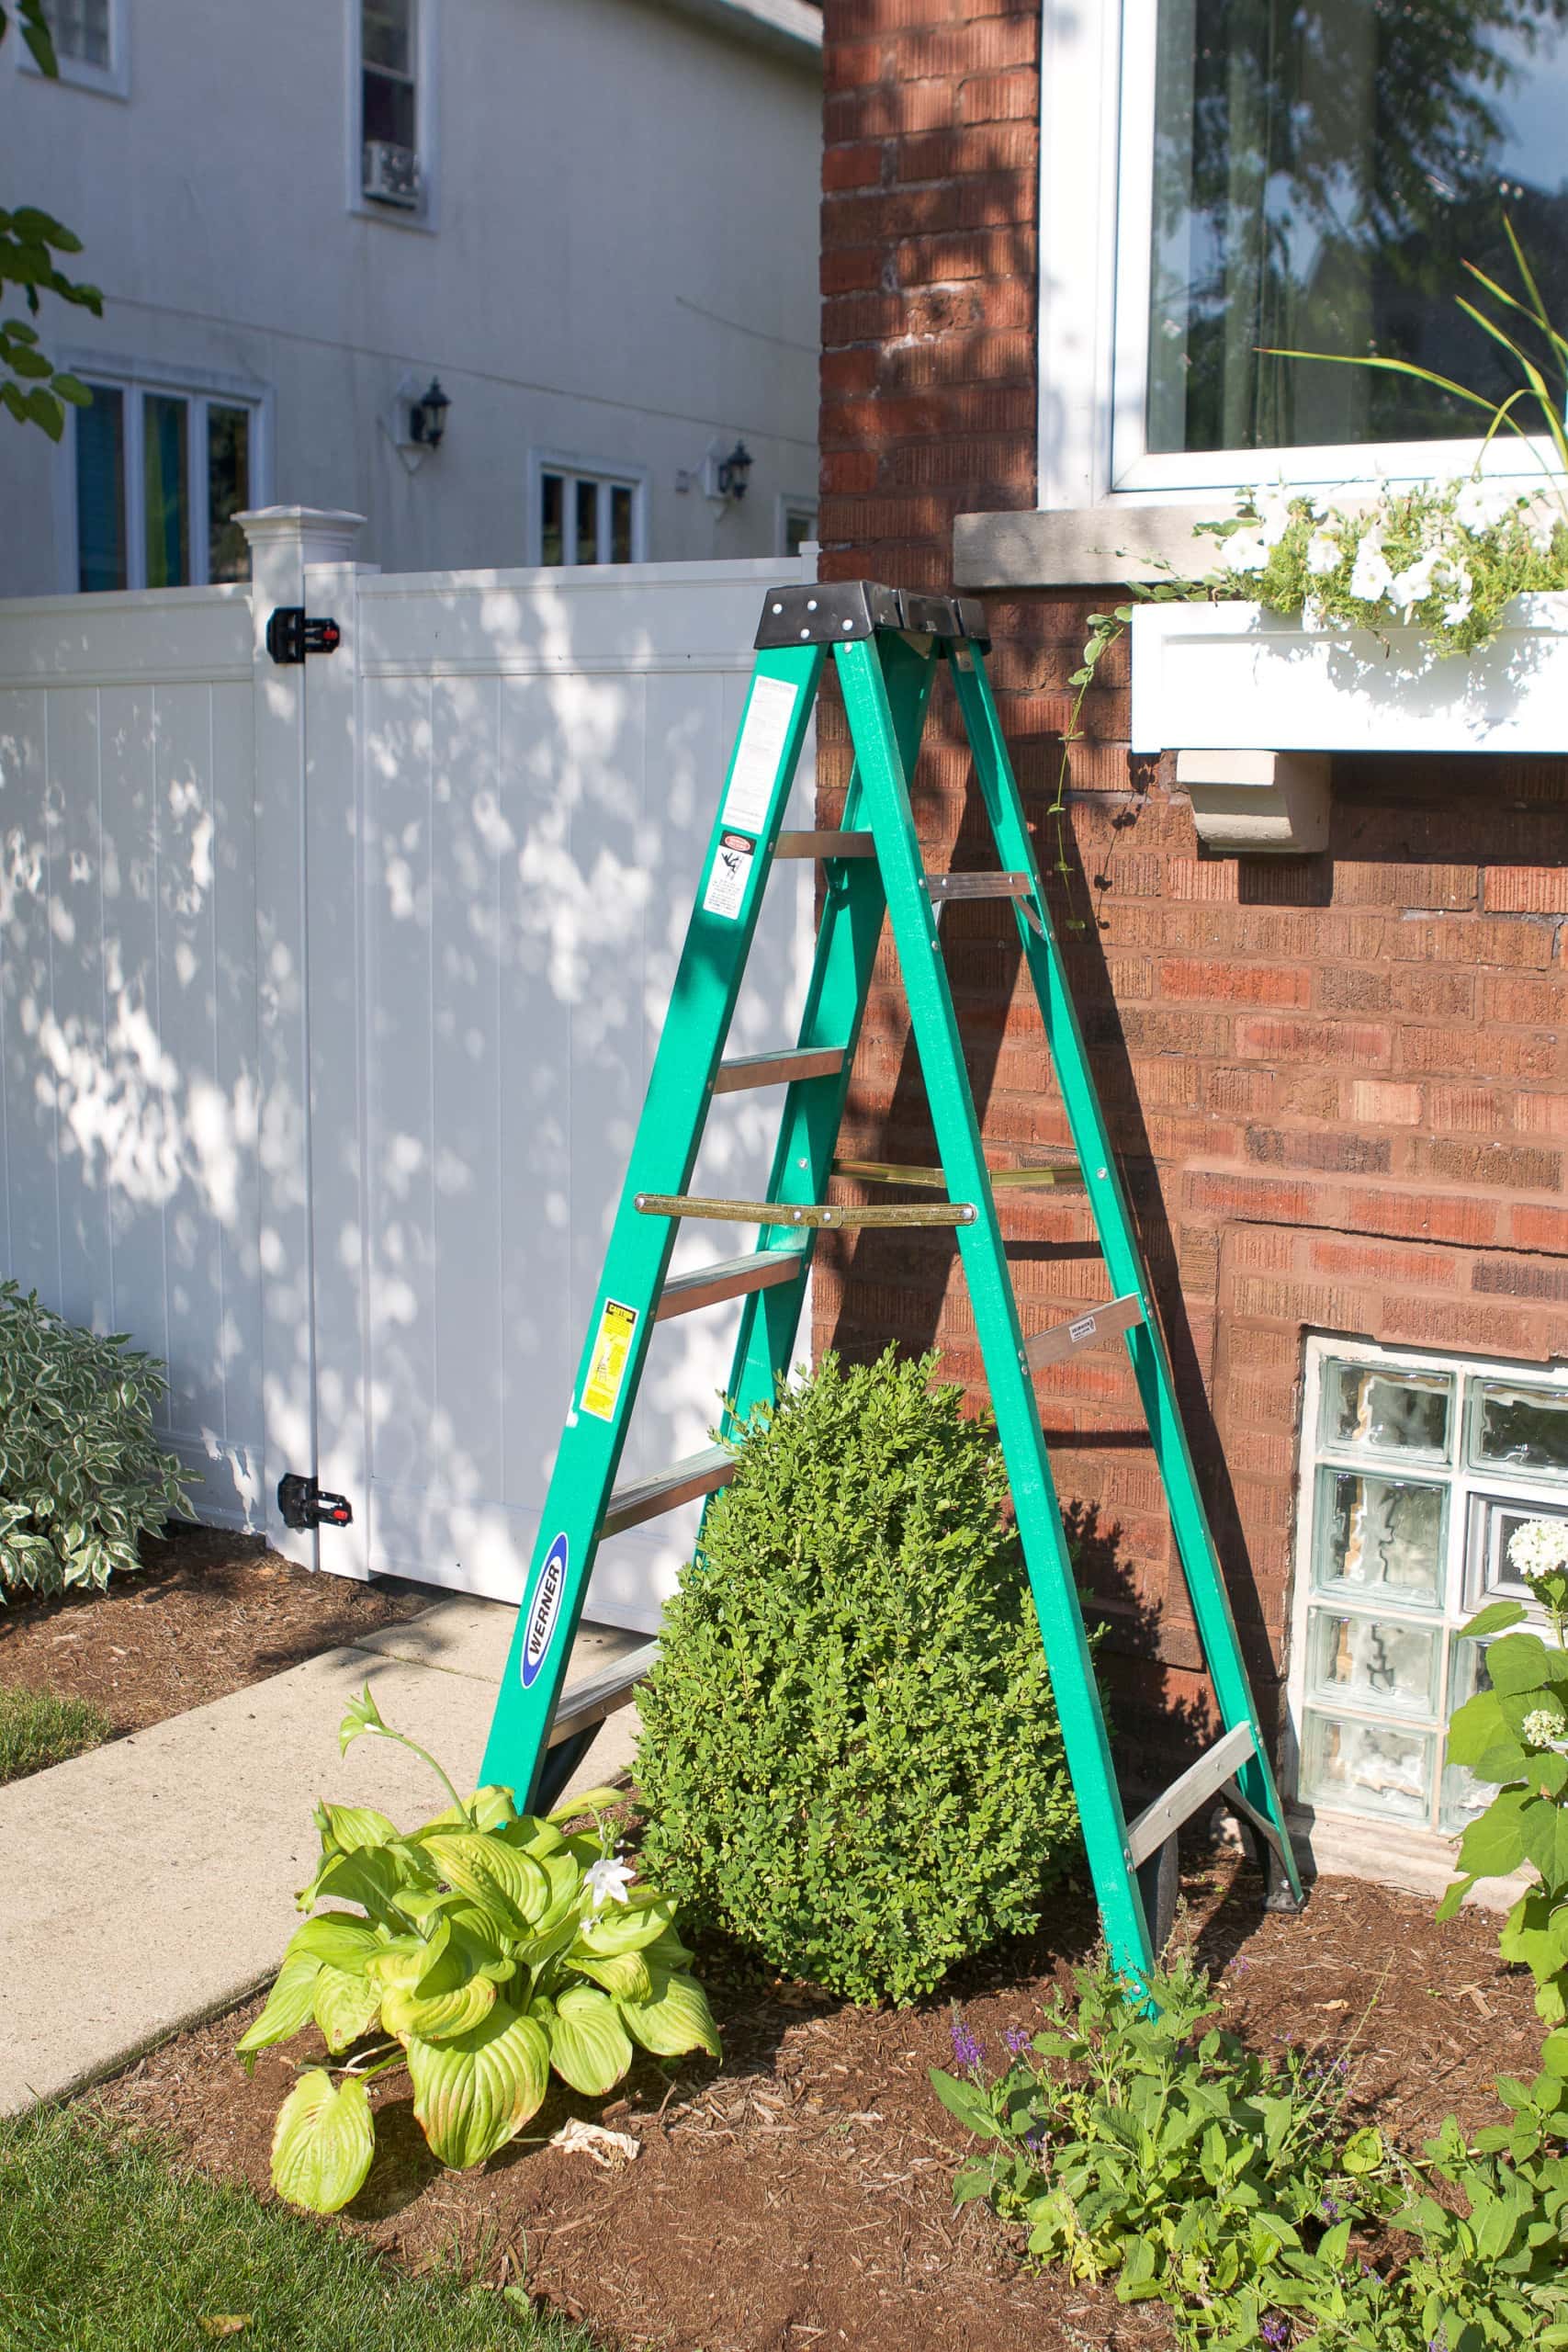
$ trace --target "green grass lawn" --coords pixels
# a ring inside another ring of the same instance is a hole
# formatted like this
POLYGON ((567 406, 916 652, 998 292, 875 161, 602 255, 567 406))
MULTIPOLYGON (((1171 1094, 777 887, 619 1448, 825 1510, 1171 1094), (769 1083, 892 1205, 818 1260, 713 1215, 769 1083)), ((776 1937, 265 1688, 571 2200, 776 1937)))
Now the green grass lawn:
POLYGON ((521 2300, 465 2285, 449 2272, 412 2278, 333 2226, 302 2220, 244 2191, 177 2173, 153 2140, 128 2136, 79 2109, 45 2109, 20 2119, 0 2120, 0 2344, 6 2352, 200 2352, 211 2342, 231 2343, 237 2352, 592 2352, 582 2331, 536 2317, 521 2300))
POLYGON ((110 1723, 97 1707, 86 1701, 0 1685, 0 1784, 34 1773, 100 1744, 109 1736, 110 1723))

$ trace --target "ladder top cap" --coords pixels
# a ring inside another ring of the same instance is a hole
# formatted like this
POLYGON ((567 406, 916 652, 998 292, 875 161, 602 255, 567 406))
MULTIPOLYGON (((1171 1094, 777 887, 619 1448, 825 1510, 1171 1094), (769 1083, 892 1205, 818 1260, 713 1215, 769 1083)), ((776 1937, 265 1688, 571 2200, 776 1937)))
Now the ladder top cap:
POLYGON ((966 639, 988 648, 984 609, 977 600, 897 589, 869 581, 806 583, 775 589, 767 593, 754 642, 758 651, 810 643, 826 645, 869 639, 880 631, 906 632, 946 639, 966 639))

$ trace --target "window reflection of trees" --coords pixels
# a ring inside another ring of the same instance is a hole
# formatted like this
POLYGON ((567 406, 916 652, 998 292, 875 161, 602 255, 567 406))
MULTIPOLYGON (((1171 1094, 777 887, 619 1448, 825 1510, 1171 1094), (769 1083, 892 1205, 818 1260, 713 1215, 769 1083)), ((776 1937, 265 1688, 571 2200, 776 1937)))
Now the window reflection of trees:
POLYGON ((1554 314, 1568 312, 1568 195, 1559 165, 1562 109, 1542 105, 1559 81, 1568 107, 1568 50, 1558 51, 1568 0, 1160 0, 1149 416, 1151 448, 1259 447, 1473 435, 1473 413, 1435 390, 1378 373, 1258 358, 1258 345, 1410 357, 1499 399, 1515 387, 1503 355, 1452 306, 1463 258, 1510 279, 1501 218, 1506 199, 1554 314), (1521 131, 1511 111, 1523 99, 1529 118, 1521 131))

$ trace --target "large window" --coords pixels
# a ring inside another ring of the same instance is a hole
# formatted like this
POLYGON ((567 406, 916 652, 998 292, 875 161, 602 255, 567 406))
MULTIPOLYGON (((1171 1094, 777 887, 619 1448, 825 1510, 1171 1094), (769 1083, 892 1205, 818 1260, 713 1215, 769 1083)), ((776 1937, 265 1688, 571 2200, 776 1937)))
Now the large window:
POLYGON ((1487 1598, 1526 1598, 1507 1555, 1511 1535, 1529 1518, 1568 1519, 1568 1380, 1524 1368, 1490 1367, 1325 1339, 1309 1342, 1291 1684, 1299 1797, 1317 1809, 1455 1833, 1486 1797, 1463 1769, 1445 1765, 1447 1720, 1484 1674, 1484 1652, 1456 1631, 1487 1598))
POLYGON ((248 578, 248 548, 234 516, 259 500, 260 401, 220 393, 103 379, 89 366, 78 368, 93 395, 90 407, 73 413, 74 567, 69 586, 85 592, 207 583, 248 578))
POLYGON ((626 563, 645 560, 643 479, 639 469, 622 469, 536 454, 531 464, 531 561, 545 566, 626 563))
MULTIPOLYGON (((1568 119, 1568 0, 1122 0, 1093 12, 1046 3, 1043 435, 1046 503, 1286 477, 1303 480, 1455 468, 1476 439, 1475 411, 1393 375, 1267 356, 1280 348, 1405 357, 1498 396, 1515 385, 1504 355, 1454 307, 1465 259, 1506 276, 1506 209, 1535 261, 1549 307, 1568 316, 1568 184, 1562 125, 1568 119), (1069 170, 1086 182, 1073 206, 1069 170)), ((1517 469, 1521 456, 1504 443, 1495 461, 1517 469)))

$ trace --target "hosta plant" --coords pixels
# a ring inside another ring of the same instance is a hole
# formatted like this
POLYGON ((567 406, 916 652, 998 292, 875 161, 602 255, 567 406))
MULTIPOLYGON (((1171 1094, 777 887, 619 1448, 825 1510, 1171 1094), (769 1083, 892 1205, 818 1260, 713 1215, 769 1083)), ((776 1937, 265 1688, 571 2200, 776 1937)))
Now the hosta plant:
POLYGON ((156 1360, 130 1349, 123 1334, 106 1337, 72 1326, 13 1281, 0 1282, 0 1600, 16 1588, 52 1593, 71 1585, 105 1586, 112 1572, 130 1573, 139 1568, 138 1536, 161 1530, 171 1513, 193 1514, 182 1481, 189 1475, 154 1442, 152 1417, 167 1385, 156 1360))
POLYGON ((272 2184, 288 2202, 325 2214, 344 2207, 362 2187, 374 2155, 376 2120, 370 2086, 401 2072, 412 2081, 414 2115, 434 2155, 458 2170, 479 2165, 521 2132, 544 2102, 551 2070, 584 2096, 604 2095, 629 2071, 637 2045, 662 2059, 720 2048, 715 2024, 675 1928, 675 1906, 616 1858, 604 1830, 568 1836, 560 1823, 595 1810, 615 1792, 592 1791, 547 1818, 518 1814, 506 1790, 485 1787, 465 1802, 425 1750, 385 1725, 367 1687, 344 1717, 341 1749, 367 1732, 395 1739, 431 1764, 453 1801, 446 1810, 408 1834, 367 1806, 320 1805, 321 1866, 298 1900, 312 1915, 293 1936, 265 2007, 237 2045, 243 2061, 315 2025, 333 2063, 306 2064, 278 2114, 272 2149, 272 2184))
POLYGON ((1536 1979, 1538 2012, 1553 2028, 1568 2019, 1568 1521, 1543 1519, 1523 1521, 1510 1539, 1509 1561, 1545 1617, 1545 1633, 1517 1630, 1529 1613, 1519 1600, 1491 1602, 1461 1630, 1467 1638, 1487 1640, 1484 1660, 1488 1686, 1457 1710, 1450 1726, 1448 1758, 1498 1791, 1464 1832, 1459 1853, 1459 1876, 1445 1895, 1439 1917, 1456 1912, 1477 1878, 1505 1876, 1531 1864, 1537 1880, 1517 1901, 1502 1930, 1500 1950, 1506 1962, 1527 1964, 1536 1979))

